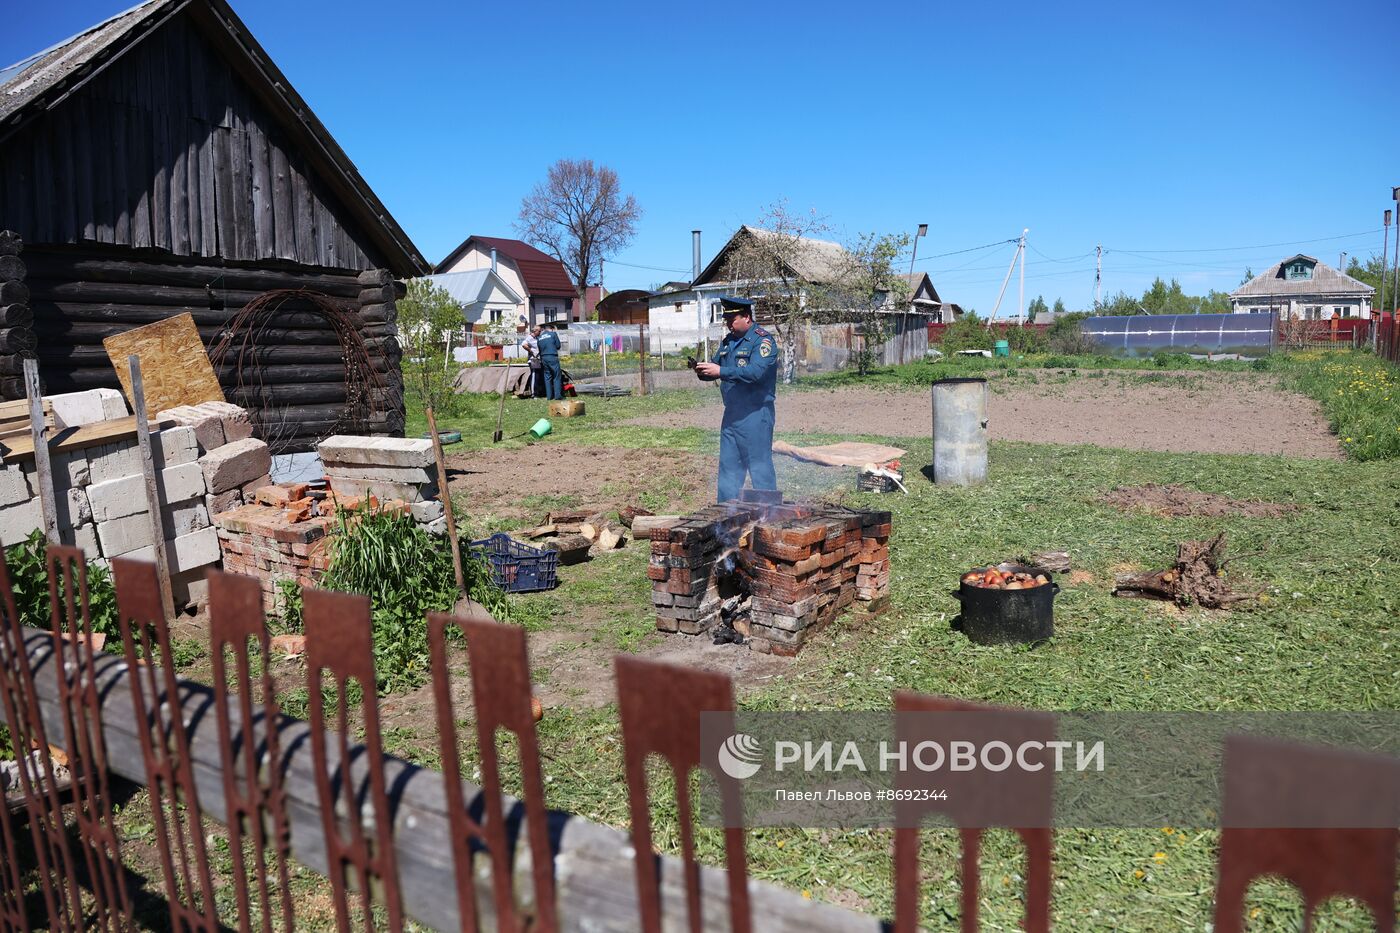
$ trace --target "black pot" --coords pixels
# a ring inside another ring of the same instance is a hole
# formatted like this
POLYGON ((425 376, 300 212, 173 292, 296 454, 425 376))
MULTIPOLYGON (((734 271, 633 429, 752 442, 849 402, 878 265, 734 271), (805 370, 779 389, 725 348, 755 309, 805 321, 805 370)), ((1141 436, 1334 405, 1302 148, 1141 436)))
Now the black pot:
MULTIPOLYGON (((1043 574, 1050 582, 1030 589, 1008 590, 979 587, 960 581, 959 589, 951 594, 962 603, 961 628, 971 641, 979 644, 1030 643, 1046 640, 1053 636, 1053 599, 1060 589, 1051 575, 1019 564, 1003 563, 996 566, 998 571, 1043 574)), ((987 568, 974 568, 979 572, 987 568)))

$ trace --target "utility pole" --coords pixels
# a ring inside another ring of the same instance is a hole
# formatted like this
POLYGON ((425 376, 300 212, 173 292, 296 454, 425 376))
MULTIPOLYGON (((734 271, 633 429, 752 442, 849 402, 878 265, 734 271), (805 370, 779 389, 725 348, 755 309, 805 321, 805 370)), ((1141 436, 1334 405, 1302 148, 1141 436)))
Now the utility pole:
POLYGON ((1102 247, 1101 244, 1096 246, 1096 264, 1095 295, 1094 312, 1098 313, 1101 303, 1101 277, 1102 247))
POLYGON ((1018 304, 1018 326, 1024 326, 1024 288, 1026 239, 1028 232, 1028 228, 1024 228, 1023 233, 1020 239, 1019 249, 1020 257, 1020 270, 1018 304))
POLYGON ((1383 224, 1384 230, 1382 255, 1381 285, 1376 312, 1383 312, 1386 308, 1385 298, 1386 294, 1387 262, 1389 249, 1388 242, 1388 236, 1392 218, 1392 213, 1391 209, 1385 209, 1383 217, 1383 224))
MULTIPOLYGON (((918 225, 914 238, 910 266, 910 283, 913 288, 913 277, 919 239, 926 235, 929 224, 923 223, 918 225)), ((905 347, 907 342, 908 320, 907 309, 901 308, 901 320, 904 332, 900 334, 899 361, 902 365, 905 361, 905 347)), ((911 291, 910 302, 912 303, 913 295, 911 291)))

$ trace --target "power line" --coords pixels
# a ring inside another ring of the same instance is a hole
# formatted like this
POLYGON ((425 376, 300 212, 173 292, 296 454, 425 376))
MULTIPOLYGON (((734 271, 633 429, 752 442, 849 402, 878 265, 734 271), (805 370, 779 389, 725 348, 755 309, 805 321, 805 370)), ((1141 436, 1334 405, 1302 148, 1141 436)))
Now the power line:
POLYGON ((1104 252, 1169 253, 1228 252, 1271 248, 1285 246, 1304 245, 1312 243, 1323 242, 1367 236, 1373 236, 1375 231, 1373 229, 1356 233, 1309 239, 1247 246, 1214 248, 1178 249, 1141 249, 1130 251, 1122 248, 1114 250, 1105 249, 1104 252))
POLYGON ((658 267, 628 263, 613 259, 615 260, 607 260, 608 264, 652 271, 656 271, 685 274, 693 271, 688 269, 679 269, 658 267))

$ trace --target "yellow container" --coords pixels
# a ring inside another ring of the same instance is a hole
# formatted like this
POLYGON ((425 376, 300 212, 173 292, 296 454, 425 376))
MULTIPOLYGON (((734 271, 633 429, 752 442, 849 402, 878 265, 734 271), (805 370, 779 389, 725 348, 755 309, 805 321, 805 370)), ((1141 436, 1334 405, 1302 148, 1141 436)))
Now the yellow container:
POLYGON ((548 408, 549 417, 564 418, 585 416, 585 404, 583 400, 576 399, 550 401, 548 408))

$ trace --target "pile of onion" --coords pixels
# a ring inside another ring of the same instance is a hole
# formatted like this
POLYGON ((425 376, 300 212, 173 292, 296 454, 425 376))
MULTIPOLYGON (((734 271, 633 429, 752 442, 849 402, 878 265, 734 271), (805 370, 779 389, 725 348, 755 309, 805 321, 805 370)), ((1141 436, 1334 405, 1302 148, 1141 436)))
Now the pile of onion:
POLYGON ((972 571, 962 576, 962 582, 967 585, 982 588, 991 588, 1011 590, 1029 589, 1049 583, 1049 579, 1043 574, 1032 574, 1023 572, 1001 571, 994 567, 979 571, 972 571))

